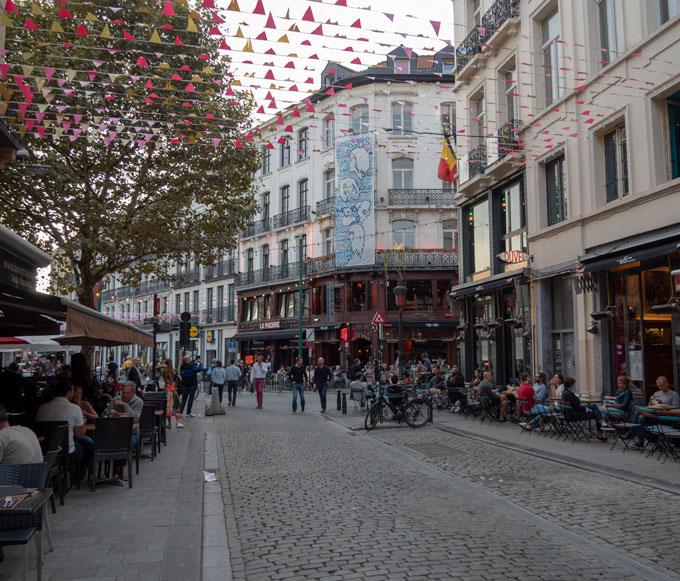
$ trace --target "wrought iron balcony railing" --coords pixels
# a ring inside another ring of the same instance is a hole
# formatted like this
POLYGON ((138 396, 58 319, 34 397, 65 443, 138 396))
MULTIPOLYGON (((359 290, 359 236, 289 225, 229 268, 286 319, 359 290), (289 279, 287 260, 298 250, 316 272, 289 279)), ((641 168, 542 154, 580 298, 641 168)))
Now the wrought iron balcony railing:
POLYGON ((485 32, 482 42, 485 43, 495 34, 508 19, 519 17, 519 4, 518 0, 496 0, 482 18, 482 26, 485 32))
POLYGON ((440 267, 454 267, 458 266, 458 252, 454 249, 434 249, 430 250, 410 249, 409 250, 389 251, 380 250, 376 251, 376 265, 391 268, 397 269, 404 268, 412 269, 417 268, 440 267))
POLYGON ((203 274, 204 279, 212 279, 235 275, 235 259, 227 259, 216 264, 216 265, 205 267, 203 274))
POLYGON ((237 275, 236 287, 246 286, 298 277, 299 275, 299 262, 293 262, 284 265, 270 266, 266 268, 250 271, 242 272, 237 275))
POLYGON ((241 238, 247 238, 264 234, 272 230, 272 222, 271 218, 265 218, 255 222, 250 226, 247 227, 241 234, 241 238))
POLYGON ((321 274, 333 271, 335 268, 335 254, 328 255, 316 258, 307 260, 305 263, 305 275, 312 275, 321 274))
POLYGON ((224 322, 230 322, 235 321, 235 307, 233 305, 229 306, 215 307, 211 309, 206 309, 202 311, 202 322, 205 324, 212 324, 224 322))
POLYGON ((273 229, 279 229, 298 223, 308 221, 310 216, 310 206, 305 206, 284 212, 277 215, 272 218, 272 223, 273 229))
POLYGON ((498 156, 500 160, 510 153, 516 151, 521 151, 524 147, 524 143, 519 134, 519 129, 521 126, 521 121, 517 119, 512 119, 501 126, 498 130, 498 156))
POLYGON ((330 217, 334 216, 335 212, 335 196, 333 196, 317 202, 316 209, 316 217, 319 218, 330 217))
POLYGON ((388 202, 390 206, 406 206, 410 207, 419 206, 448 207, 456 207, 454 200, 455 190, 433 189, 390 189, 388 192, 388 202))
POLYGON ((485 143, 469 151, 469 179, 471 179, 478 175, 484 174, 487 166, 487 152, 485 143))
POLYGON ((483 38, 477 27, 474 27, 462 42, 461 42, 456 49, 456 73, 458 73, 473 59, 475 55, 481 52, 481 46, 483 42, 483 38))
POLYGON ((177 273, 174 277, 174 282, 175 286, 184 286, 197 283, 200 281, 200 269, 192 269, 194 270, 182 271, 177 273))

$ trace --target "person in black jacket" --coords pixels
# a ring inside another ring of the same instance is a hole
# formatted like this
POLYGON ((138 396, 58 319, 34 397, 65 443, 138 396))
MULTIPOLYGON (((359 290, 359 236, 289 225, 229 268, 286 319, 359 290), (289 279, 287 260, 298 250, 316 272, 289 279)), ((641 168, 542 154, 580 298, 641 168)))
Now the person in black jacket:
POLYGON ((579 398, 572 391, 576 381, 574 378, 569 377, 564 380, 564 390, 562 394, 562 401, 570 404, 571 410, 567 410, 563 408, 566 417, 577 421, 594 420, 596 425, 596 429, 595 433, 597 438, 604 441, 606 438, 603 434, 601 429, 604 424, 602 415, 598 407, 594 404, 590 404, 586 406, 582 405, 579 398))
POLYGON ((312 381, 314 388, 318 391, 322 408, 321 413, 326 413, 326 396, 329 385, 332 378, 332 370, 326 365, 323 357, 318 357, 317 365, 314 369, 313 377, 312 381))
POLYGON ((300 398, 301 412, 304 413, 305 407, 304 388, 309 382, 307 372, 302 357, 297 357, 294 365, 289 369, 288 376, 291 382, 293 399, 292 400, 292 413, 297 413, 297 396, 299 391, 300 398))

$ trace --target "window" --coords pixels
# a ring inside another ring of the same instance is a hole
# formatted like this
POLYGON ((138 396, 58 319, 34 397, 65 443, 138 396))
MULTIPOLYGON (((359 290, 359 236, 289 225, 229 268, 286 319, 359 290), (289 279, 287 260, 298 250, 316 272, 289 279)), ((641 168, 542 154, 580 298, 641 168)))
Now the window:
POLYGON ((396 59, 394 62, 394 70, 395 74, 409 74, 410 70, 410 60, 406 59, 396 59))
POLYGON ((324 144, 326 148, 334 147, 335 143, 335 121, 334 117, 328 117, 324 119, 324 144))
POLYGON ((560 157, 546 164, 545 168, 546 174, 546 191, 548 199, 548 225, 552 225, 567 219, 566 178, 564 164, 564 155, 560 157))
POLYGON ((261 253, 262 269, 267 270, 270 265, 270 251, 269 246, 270 245, 266 244, 262 246, 261 253))
POLYGON ((368 115, 368 105, 361 105, 351 109, 351 129, 354 134, 363 133, 367 132, 369 120, 368 115))
POLYGON ((270 192, 264 192, 262 196, 262 220, 268 220, 270 216, 270 192))
POLYGON ((412 103, 403 102, 392 103, 392 135, 412 135, 412 130, 413 119, 412 110, 412 103))
POLYGON ((410 220, 398 220, 393 222, 393 247, 401 249, 411 249, 415 247, 415 223, 410 220))
POLYGON ((456 249, 456 241, 457 221, 454 219, 443 221, 443 244, 442 248, 447 250, 456 249))
POLYGON ((413 160, 402 158, 392 160, 393 186, 394 189, 413 189, 413 160))
POLYGON ((628 194, 627 147, 625 125, 621 126, 610 132, 604 135, 605 179, 606 201, 609 202, 613 201, 628 194))
POLYGON ((505 98, 506 121, 511 122, 519 117, 519 111, 517 87, 517 72, 514 63, 511 68, 507 69, 504 74, 504 87, 503 87, 505 98))
POLYGON ((290 195, 289 186, 285 186, 281 188, 281 213, 284 214, 288 212, 290 208, 290 195))
POLYGON ((680 102, 672 102, 667 102, 668 114, 668 123, 670 147, 670 160, 671 180, 680 177, 680 102))
POLYGON ((224 302, 224 285, 222 285, 217 287, 217 297, 218 319, 219 321, 223 320, 221 316, 223 312, 224 302))
POLYGON ((194 290, 193 293, 193 311, 191 311, 195 314, 198 314, 199 310, 199 290, 194 290))
POLYGON ((265 175, 271 172, 271 149, 268 149, 266 146, 262 148, 262 174, 265 175))
POLYGON ((288 265, 289 261, 289 244, 287 239, 283 239, 280 244, 280 266, 288 265))
POLYGON ((486 145, 483 138, 486 129, 485 124, 485 104, 483 91, 479 91, 471 100, 470 104, 471 114, 472 115, 470 127, 471 127, 471 141, 475 148, 486 145))
POLYGON ((213 311, 213 306, 214 290, 213 288, 209 288, 207 289, 206 290, 206 305, 207 311, 210 315, 213 311))
POLYGON ((442 61, 442 71, 444 75, 453 75, 455 72, 455 60, 453 59, 447 59, 442 61))
POLYGON ((304 209, 308 204, 308 180, 304 179, 299 182, 298 188, 298 192, 299 208, 304 209))
POLYGON ((185 291, 184 296, 184 311, 186 312, 190 312, 190 293, 185 291))
POLYGON ((663 24, 676 16, 680 13, 680 0, 658 0, 659 16, 659 23, 663 24))
POLYGON ((181 295, 176 293, 175 298, 175 314, 177 315, 181 314, 182 310, 181 309, 181 295))
POLYGON ((302 128, 298 133, 298 160, 306 159, 308 156, 309 128, 302 128))
POLYGON ((335 194, 335 173, 334 169, 330 169, 324 173, 324 189, 325 199, 333 198, 335 194))
POLYGON ((619 0, 596 0, 597 21, 599 50, 600 54, 599 61, 599 65, 602 67, 617 59, 622 52, 621 34, 620 27, 619 0))
POLYGON ((329 255, 333 254, 334 250, 333 246, 334 240, 334 228, 329 228, 323 231, 323 243, 324 255, 329 255))
POLYGON ((254 269, 254 251, 251 247, 246 252, 246 270, 248 273, 252 273, 254 269))
POLYGON ((560 38, 560 20, 558 11, 556 10, 541 22, 541 46, 544 83, 544 105, 549 106, 561 97, 562 91, 559 78, 561 55, 560 44, 558 41, 560 38))
POLYGON ((509 251, 518 251, 525 252, 527 247, 526 240, 524 196, 520 182, 515 182, 502 190, 498 198, 500 219, 500 252, 509 251))
POLYGON ((290 143, 290 138, 284 138, 284 140, 281 144, 281 167, 285 167, 289 166, 291 162, 290 159, 290 152, 291 148, 290 143))
POLYGON ((490 238, 489 215, 489 201, 486 200, 471 207, 468 211, 468 222, 471 245, 471 273, 480 272, 490 269, 490 238))
POLYGON ((455 103, 443 103, 440 110, 441 122, 442 126, 448 135, 456 137, 456 107, 455 103))
POLYGON ((335 75, 334 73, 330 73, 323 76, 323 86, 324 88, 328 88, 332 86, 335 80, 335 75))
POLYGON ((482 27, 482 4, 481 0, 472 0, 472 27, 482 27))

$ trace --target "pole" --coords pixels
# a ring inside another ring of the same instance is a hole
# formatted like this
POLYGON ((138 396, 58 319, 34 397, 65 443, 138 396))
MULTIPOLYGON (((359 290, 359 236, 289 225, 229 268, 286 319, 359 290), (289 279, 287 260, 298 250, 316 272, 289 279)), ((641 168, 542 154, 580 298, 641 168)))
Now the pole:
POLYGON ((402 324, 402 319, 403 307, 399 307, 398 326, 398 338, 399 352, 398 356, 399 360, 398 377, 400 381, 403 380, 403 347, 402 324))
POLYGON ((303 313, 304 309, 303 296, 303 256, 302 237, 298 235, 298 252, 299 274, 299 307, 298 330, 298 357, 302 358, 303 340, 302 336, 303 332, 303 313))
POLYGON ((158 324, 156 320, 157 314, 156 316, 157 293, 154 293, 153 298, 154 321, 153 326, 153 332, 152 369, 152 376, 151 380, 155 383, 156 366, 157 356, 157 334, 158 324))

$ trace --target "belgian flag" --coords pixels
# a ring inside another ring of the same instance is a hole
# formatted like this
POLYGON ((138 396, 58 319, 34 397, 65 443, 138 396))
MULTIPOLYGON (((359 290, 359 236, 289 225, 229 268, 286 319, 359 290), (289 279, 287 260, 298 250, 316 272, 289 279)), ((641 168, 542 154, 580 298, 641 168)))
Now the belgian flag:
POLYGON ((444 142, 440 161, 438 169, 438 178, 442 180, 455 184, 457 175, 457 169, 458 162, 450 143, 448 134, 444 131, 444 142))

